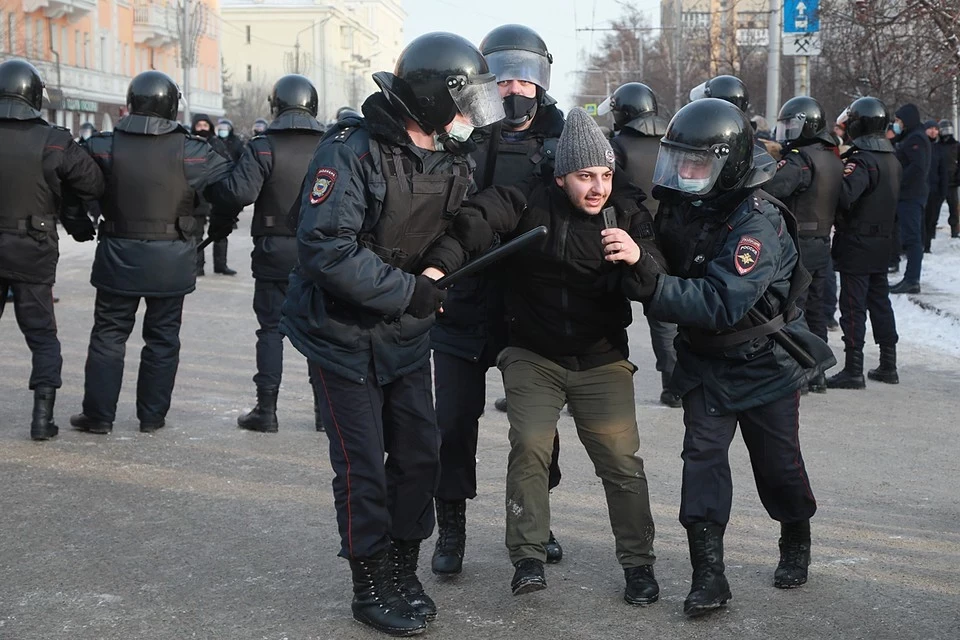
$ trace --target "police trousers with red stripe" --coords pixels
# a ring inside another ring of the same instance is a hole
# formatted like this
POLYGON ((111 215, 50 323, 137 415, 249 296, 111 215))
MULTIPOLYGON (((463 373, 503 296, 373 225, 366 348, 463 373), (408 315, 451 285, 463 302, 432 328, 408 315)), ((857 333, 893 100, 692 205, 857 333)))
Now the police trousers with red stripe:
POLYGON ((790 393, 769 403, 737 413, 725 415, 712 415, 707 412, 703 387, 697 387, 683 397, 685 433, 682 456, 683 464, 680 521, 685 528, 700 522, 710 522, 725 526, 729 520, 733 490, 728 454, 738 423, 749 454, 760 500, 770 516, 779 522, 794 523, 809 519, 816 512, 816 504, 800 450, 799 433, 799 392, 790 393))
POLYGON ((322 420, 327 431, 331 464, 334 471, 333 489, 341 542, 340 556, 347 558, 367 558, 387 548, 391 539, 407 541, 431 537, 435 524, 433 501, 440 477, 439 451, 440 437, 434 410, 430 364, 427 360, 422 367, 390 383, 379 385, 372 364, 362 384, 340 376, 314 362, 308 363, 322 420))

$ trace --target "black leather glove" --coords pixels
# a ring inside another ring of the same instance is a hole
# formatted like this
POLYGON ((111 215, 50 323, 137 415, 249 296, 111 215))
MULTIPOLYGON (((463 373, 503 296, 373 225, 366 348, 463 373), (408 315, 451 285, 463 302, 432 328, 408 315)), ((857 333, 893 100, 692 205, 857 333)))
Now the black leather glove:
POLYGON ((476 256, 490 249, 494 242, 494 232, 487 221, 481 216, 477 214, 472 214, 462 211, 454 219, 449 232, 471 256, 476 256))
POLYGON ((235 221, 231 219, 226 219, 214 216, 211 216, 208 229, 207 235, 216 241, 226 239, 233 230, 235 221))
POLYGON ((87 220, 86 224, 81 223, 69 234, 78 242, 84 242, 94 240, 96 233, 93 223, 87 220))
POLYGON ((423 275, 416 276, 415 288, 409 304, 406 310, 407 313, 417 318, 423 319, 428 317, 439 310, 447 295, 445 290, 437 288, 433 279, 423 275))

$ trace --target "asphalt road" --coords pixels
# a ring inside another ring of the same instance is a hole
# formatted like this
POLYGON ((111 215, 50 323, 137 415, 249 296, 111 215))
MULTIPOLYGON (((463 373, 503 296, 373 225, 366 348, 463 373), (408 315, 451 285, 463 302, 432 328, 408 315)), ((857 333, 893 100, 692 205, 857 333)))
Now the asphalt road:
MULTIPOLYGON (((180 371, 167 427, 155 435, 139 434, 134 405, 140 323, 129 343, 125 381, 113 435, 95 436, 70 430, 68 416, 79 411, 85 353, 92 320, 93 291, 88 282, 93 246, 65 243, 56 293, 66 381, 56 404, 61 436, 47 443, 30 442, 29 355, 9 309, 0 332, 0 639, 336 639, 381 637, 351 620, 349 566, 339 557, 325 435, 313 431, 311 395, 302 358, 288 345, 287 373, 280 396, 280 434, 264 435, 239 431, 235 417, 253 404, 254 320, 245 217, 229 248, 236 278, 207 275, 185 304, 180 371)), ((685 535, 677 520, 680 479, 681 412, 656 405, 659 383, 641 314, 631 333, 642 449, 657 528, 657 573, 662 591, 660 603, 640 609, 625 604, 602 492, 568 415, 561 418, 563 484, 552 494, 553 527, 566 552, 562 564, 547 567, 548 590, 515 599, 508 588, 512 572, 503 543, 503 499, 508 423, 492 406, 501 386, 493 371, 488 377, 488 411, 480 427, 479 497, 469 504, 465 574, 448 582, 420 572, 441 610, 427 637, 471 639, 797 638, 894 640, 960 638, 960 510, 957 487, 960 361, 909 346, 908 336, 901 348, 901 385, 803 397, 801 439, 819 510, 813 522, 813 561, 807 586, 789 592, 772 588, 779 529, 759 504, 743 444, 738 438, 730 451, 735 483, 734 513, 726 535, 727 571, 734 596, 728 608, 698 621, 686 621, 681 610, 691 577, 685 535)), ((421 567, 428 567, 432 543, 425 544, 421 567)))

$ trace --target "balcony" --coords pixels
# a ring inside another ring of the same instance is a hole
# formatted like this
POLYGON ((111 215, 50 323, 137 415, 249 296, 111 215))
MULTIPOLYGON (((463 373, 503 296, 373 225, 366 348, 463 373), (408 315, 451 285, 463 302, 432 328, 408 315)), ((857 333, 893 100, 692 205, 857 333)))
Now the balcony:
POLYGON ((52 19, 57 19, 68 15, 72 19, 78 18, 94 10, 96 6, 96 0, 22 0, 23 11, 26 13, 32 13, 36 11, 43 10, 45 17, 52 19))
POLYGON ((174 43, 178 40, 177 32, 177 13, 176 8, 163 3, 139 2, 134 6, 134 39, 136 43, 153 47, 163 47, 174 43))

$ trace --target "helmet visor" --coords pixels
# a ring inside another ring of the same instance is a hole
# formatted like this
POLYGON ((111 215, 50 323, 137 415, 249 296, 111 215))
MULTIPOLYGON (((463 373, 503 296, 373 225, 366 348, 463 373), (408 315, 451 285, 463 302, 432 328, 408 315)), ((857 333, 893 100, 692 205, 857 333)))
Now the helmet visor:
POLYGON ((597 116, 604 116, 612 112, 613 108, 613 98, 611 95, 598 105, 597 110, 597 116))
POLYGON ((727 154, 716 152, 712 149, 704 150, 687 148, 661 143, 653 178, 653 184, 694 195, 704 195, 711 191, 727 159, 727 154))
POLYGON ((942 137, 949 137, 954 135, 954 128, 952 124, 948 124, 940 128, 940 133, 942 137))
POLYGON ((703 82, 692 89, 689 94, 689 101, 692 102, 701 99, 711 97, 707 91, 707 83, 703 82))
POLYGON ((484 56, 492 73, 496 76, 497 81, 519 80, 533 83, 545 90, 549 90, 550 80, 550 60, 545 56, 530 51, 520 50, 505 50, 492 52, 484 56))
POLYGON ((487 126, 501 120, 506 116, 494 74, 483 74, 469 77, 461 76, 455 76, 450 78, 447 85, 451 96, 458 110, 474 128, 487 126))
POLYGON ((782 144, 798 139, 802 132, 805 122, 805 118, 803 114, 797 114, 797 115, 784 119, 778 121, 775 133, 775 137, 776 141, 782 144))

